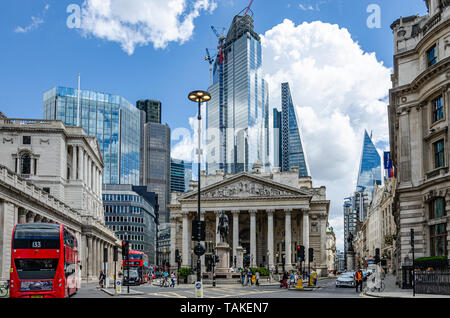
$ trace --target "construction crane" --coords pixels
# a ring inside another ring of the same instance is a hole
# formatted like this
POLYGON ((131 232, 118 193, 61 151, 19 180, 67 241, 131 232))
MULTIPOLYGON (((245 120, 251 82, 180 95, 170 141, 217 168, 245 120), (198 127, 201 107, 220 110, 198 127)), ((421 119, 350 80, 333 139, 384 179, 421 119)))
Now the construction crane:
POLYGON ((251 0, 251 1, 244 14, 244 16, 246 16, 250 10, 251 7, 254 0, 251 0))
POLYGON ((219 51, 218 56, 219 54, 219 63, 222 64, 223 62, 223 50, 224 42, 226 38, 224 35, 226 28, 223 29, 222 35, 218 33, 218 32, 214 26, 211 26, 211 28, 217 37, 219 41, 219 45, 218 47, 219 51))
POLYGON ((206 53, 207 55, 205 57, 205 61, 208 61, 210 66, 210 87, 212 84, 212 66, 214 62, 214 60, 211 56, 209 51, 207 47, 206 49, 206 53))

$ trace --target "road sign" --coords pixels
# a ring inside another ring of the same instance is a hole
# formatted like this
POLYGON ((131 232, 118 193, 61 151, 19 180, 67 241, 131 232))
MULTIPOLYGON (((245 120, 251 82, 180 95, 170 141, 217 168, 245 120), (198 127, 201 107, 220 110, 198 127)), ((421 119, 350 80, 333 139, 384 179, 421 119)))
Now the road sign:
POLYGON ((194 248, 194 251, 195 255, 200 256, 204 255, 205 253, 205 248, 199 243, 198 242, 194 248))
POLYGON ((196 298, 203 298, 203 286, 201 280, 200 282, 196 282, 195 285, 195 290, 196 298))
POLYGON ((120 295, 121 291, 121 280, 116 280, 116 293, 119 293, 120 295))

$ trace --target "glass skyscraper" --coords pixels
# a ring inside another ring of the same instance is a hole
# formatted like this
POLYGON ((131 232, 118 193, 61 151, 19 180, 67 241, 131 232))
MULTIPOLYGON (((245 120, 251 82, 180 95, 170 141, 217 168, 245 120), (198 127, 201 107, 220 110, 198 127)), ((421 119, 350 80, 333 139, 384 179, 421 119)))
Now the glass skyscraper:
POLYGON ((213 84, 209 89, 212 99, 207 105, 206 116, 207 141, 206 152, 206 165, 207 173, 213 173, 218 169, 222 169, 227 173, 237 173, 251 170, 254 163, 261 162, 267 169, 270 165, 269 158, 269 141, 268 137, 269 123, 268 105, 269 101, 268 86, 263 77, 262 70, 262 49, 259 35, 254 30, 252 17, 248 15, 243 16, 237 15, 233 20, 224 44, 222 57, 218 56, 214 65, 213 84))
POLYGON ((300 129, 298 124, 296 110, 293 103, 289 85, 288 83, 282 83, 282 111, 280 112, 274 108, 274 150, 275 160, 274 165, 280 167, 283 172, 288 171, 292 168, 295 167, 299 168, 299 177, 306 177, 310 176, 309 168, 303 146, 300 129))
POLYGON ((192 179, 192 163, 177 159, 171 159, 171 192, 186 192, 189 187, 189 183, 192 179))
POLYGON ((141 110, 145 112, 146 118, 145 122, 148 123, 152 122, 153 123, 157 123, 161 124, 161 103, 160 101, 152 100, 140 100, 136 102, 136 107, 141 110))
POLYGON ((139 185, 140 162, 140 142, 144 121, 144 114, 132 104, 120 96, 87 90, 80 90, 79 107, 80 111, 78 115, 78 90, 73 88, 55 87, 44 93, 43 97, 44 111, 44 119, 53 120, 61 120, 66 126, 82 126, 87 134, 97 136, 104 162, 103 179, 103 184, 128 184, 139 185))
POLYGON ((166 125, 155 123, 145 123, 142 143, 142 165, 141 184, 142 184, 148 187, 149 191, 154 192, 158 195, 159 211, 159 217, 160 223, 169 223, 169 213, 167 206, 170 202, 170 175, 171 171, 170 158, 170 150, 171 131, 168 125, 166 125))
POLYGON ((374 184, 381 185, 381 158, 376 148, 368 134, 365 130, 360 166, 358 173, 357 186, 356 191, 361 191, 361 189, 368 192, 372 195, 374 188, 374 184))

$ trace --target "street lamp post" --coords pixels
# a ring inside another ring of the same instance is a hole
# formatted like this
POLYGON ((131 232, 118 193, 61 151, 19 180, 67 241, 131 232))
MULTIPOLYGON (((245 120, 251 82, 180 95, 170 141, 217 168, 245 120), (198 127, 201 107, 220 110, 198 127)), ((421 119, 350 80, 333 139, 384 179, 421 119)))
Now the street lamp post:
MULTIPOLYGON (((201 133, 201 105, 203 102, 207 102, 211 99, 211 95, 207 92, 198 90, 192 92, 188 95, 188 99, 194 102, 198 103, 198 148, 197 152, 198 156, 198 195, 197 218, 198 224, 200 221, 200 202, 201 196, 200 192, 201 188, 201 133)), ((201 256, 197 254, 197 282, 201 282, 201 256)), ((200 244, 200 242, 197 243, 200 244)))

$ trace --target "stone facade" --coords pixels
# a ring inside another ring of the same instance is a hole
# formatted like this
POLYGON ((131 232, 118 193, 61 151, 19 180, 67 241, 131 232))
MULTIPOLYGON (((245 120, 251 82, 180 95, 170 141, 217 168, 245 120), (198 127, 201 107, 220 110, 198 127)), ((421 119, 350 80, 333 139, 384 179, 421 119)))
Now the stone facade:
MULTIPOLYGON (((289 172, 279 172, 278 168, 271 173, 263 173, 256 165, 252 173, 242 173, 234 175, 225 175, 221 169, 214 175, 201 174, 201 219, 206 221, 206 251, 210 254, 220 241, 217 229, 220 213, 225 212, 229 218, 230 230, 226 241, 231 247, 229 263, 234 266, 234 257, 236 257, 236 267, 243 267, 243 261, 239 251, 243 248, 244 254, 250 256, 250 266, 266 267, 272 270, 282 270, 283 262, 286 270, 297 268, 296 244, 305 245, 306 259, 309 247, 314 248, 314 260, 310 267, 316 267, 320 275, 327 276, 326 230, 328 222, 329 202, 326 198, 326 187, 312 188, 311 178, 299 178, 297 169, 293 169, 289 172)), ((172 200, 169 206, 171 217, 171 266, 175 266, 175 252, 178 248, 182 256, 183 267, 188 267, 195 263, 196 257, 193 253, 194 243, 191 239, 191 221, 197 218, 197 183, 190 183, 194 187, 187 193, 172 193, 172 200)), ((206 263, 203 255, 202 264, 206 263)))
MULTIPOLYGON (((99 271, 103 268, 103 249, 107 247, 109 255, 108 261, 112 263, 113 246, 121 244, 113 233, 105 226, 101 192, 102 169, 104 165, 96 137, 86 135, 83 129, 78 127, 66 127, 61 121, 52 121, 0 118, 0 143, 2 151, 0 153, 0 214, 1 278, 8 278, 9 274, 12 230, 15 224, 20 223, 45 222, 62 224, 75 234, 79 243, 83 279, 97 280, 99 271)), ((113 274, 110 269, 107 274, 113 274)), ((109 269, 113 268, 110 264, 109 269)))
POLYGON ((337 263, 336 246, 336 237, 332 227, 328 227, 327 230, 327 241, 326 245, 327 255, 327 268, 329 273, 336 270, 337 263))
MULTIPOLYGON (((394 73, 392 77, 393 87, 390 91, 390 104, 388 108, 392 158, 398 183, 394 212, 396 225, 396 253, 397 261, 400 267, 407 257, 412 258, 410 243, 410 230, 415 229, 415 257, 423 257, 441 254, 449 256, 450 224, 450 216, 447 210, 450 209, 449 135, 450 75, 450 9, 448 1, 430 0, 426 2, 429 11, 429 15, 400 18, 391 25, 394 35, 394 73)), ((401 275, 400 271, 397 276, 400 281, 401 275)))
POLYGON ((394 259, 394 240, 396 232, 396 228, 394 220, 393 210, 393 206, 395 195, 396 183, 396 179, 388 179, 383 186, 375 186, 374 190, 373 199, 368 209, 368 215, 357 234, 354 241, 356 257, 356 265, 365 267, 365 260, 369 258, 374 258, 376 248, 380 248, 380 258, 386 260, 385 270, 392 274, 396 269, 394 259))

